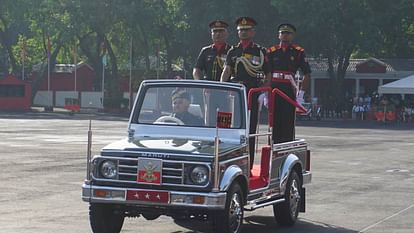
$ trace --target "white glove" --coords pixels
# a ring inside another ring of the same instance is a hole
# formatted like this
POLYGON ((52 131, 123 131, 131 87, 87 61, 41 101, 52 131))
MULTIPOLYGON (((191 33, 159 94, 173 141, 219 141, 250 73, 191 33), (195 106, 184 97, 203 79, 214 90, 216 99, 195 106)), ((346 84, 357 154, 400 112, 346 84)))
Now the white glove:
POLYGON ((301 104, 305 102, 304 97, 305 92, 302 90, 300 90, 297 94, 297 99, 296 97, 297 102, 301 104))
POLYGON ((268 97, 267 93, 263 93, 259 95, 258 100, 259 106, 262 105, 264 105, 267 109, 268 105, 268 97))

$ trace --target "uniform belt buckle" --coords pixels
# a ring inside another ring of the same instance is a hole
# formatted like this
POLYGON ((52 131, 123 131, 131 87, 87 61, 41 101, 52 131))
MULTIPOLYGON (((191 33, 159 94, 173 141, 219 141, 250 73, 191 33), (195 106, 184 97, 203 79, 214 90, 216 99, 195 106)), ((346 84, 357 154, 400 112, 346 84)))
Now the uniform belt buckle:
POLYGON ((284 79, 284 74, 283 73, 279 73, 275 72, 276 73, 272 73, 272 78, 277 79, 284 79))

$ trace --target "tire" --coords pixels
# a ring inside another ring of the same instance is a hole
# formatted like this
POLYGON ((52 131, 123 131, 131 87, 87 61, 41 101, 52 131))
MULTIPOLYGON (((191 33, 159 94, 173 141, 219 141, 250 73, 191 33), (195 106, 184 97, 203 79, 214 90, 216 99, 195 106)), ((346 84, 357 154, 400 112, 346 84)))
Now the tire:
POLYGON ((243 193, 239 184, 235 182, 227 192, 227 198, 225 208, 226 209, 215 214, 213 221, 213 232, 218 233, 240 233, 242 228, 244 215, 244 198, 243 193))
POLYGON ((152 213, 142 213, 142 216, 147 220, 154 220, 160 217, 160 214, 152 213))
POLYGON ((91 227, 94 233, 119 233, 123 225, 124 219, 124 214, 116 211, 111 205, 99 204, 90 204, 89 211, 89 215, 91 227))
POLYGON ((302 183, 296 171, 292 170, 287 183, 285 194, 285 201, 281 203, 273 204, 273 210, 275 219, 280 225, 285 226, 292 226, 297 220, 300 207, 300 202, 303 197, 302 191, 302 183))

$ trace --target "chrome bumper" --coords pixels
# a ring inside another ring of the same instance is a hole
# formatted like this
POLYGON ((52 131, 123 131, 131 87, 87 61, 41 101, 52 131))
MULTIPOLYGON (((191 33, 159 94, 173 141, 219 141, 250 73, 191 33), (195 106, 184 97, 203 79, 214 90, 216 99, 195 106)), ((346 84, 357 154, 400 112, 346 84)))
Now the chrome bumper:
POLYGON ((93 203, 105 203, 120 204, 142 206, 160 206, 168 208, 169 207, 192 207, 212 209, 224 209, 226 200, 226 192, 212 193, 187 192, 169 191, 168 190, 169 198, 168 202, 164 203, 135 200, 127 200, 127 191, 138 192, 158 192, 161 190, 133 189, 119 188, 103 186, 99 186, 89 185, 84 183, 82 186, 82 197, 83 201, 93 203))
POLYGON ((303 185, 310 184, 312 179, 312 175, 310 171, 306 171, 308 172, 303 173, 303 185))

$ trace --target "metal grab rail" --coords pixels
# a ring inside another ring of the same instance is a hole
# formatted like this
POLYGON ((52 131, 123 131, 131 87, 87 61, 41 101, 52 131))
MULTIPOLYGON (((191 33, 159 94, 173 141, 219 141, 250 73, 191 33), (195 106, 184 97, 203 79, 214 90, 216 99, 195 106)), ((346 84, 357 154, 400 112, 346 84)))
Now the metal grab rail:
POLYGON ((268 92, 270 94, 272 91, 271 87, 266 86, 266 87, 251 88, 249 91, 248 96, 248 109, 251 110, 252 104, 252 102, 253 94, 259 92, 268 92))
MULTIPOLYGON (((302 105, 292 99, 279 89, 278 88, 274 88, 272 91, 272 96, 273 98, 275 94, 277 94, 289 103, 293 105, 294 106, 299 109, 299 113, 306 113, 307 111, 302 105)), ((272 107, 274 107, 273 105, 272 107)))
POLYGON ((292 99, 279 89, 277 88, 273 88, 273 91, 271 87, 261 87, 257 88, 251 88, 248 94, 248 109, 251 111, 253 94, 259 92, 268 92, 270 93, 269 104, 269 109, 268 113, 269 121, 269 126, 273 128, 273 114, 275 106, 275 104, 274 99, 275 95, 279 95, 281 97, 290 104, 296 107, 297 108, 299 113, 306 113, 307 111, 303 106, 292 99))

